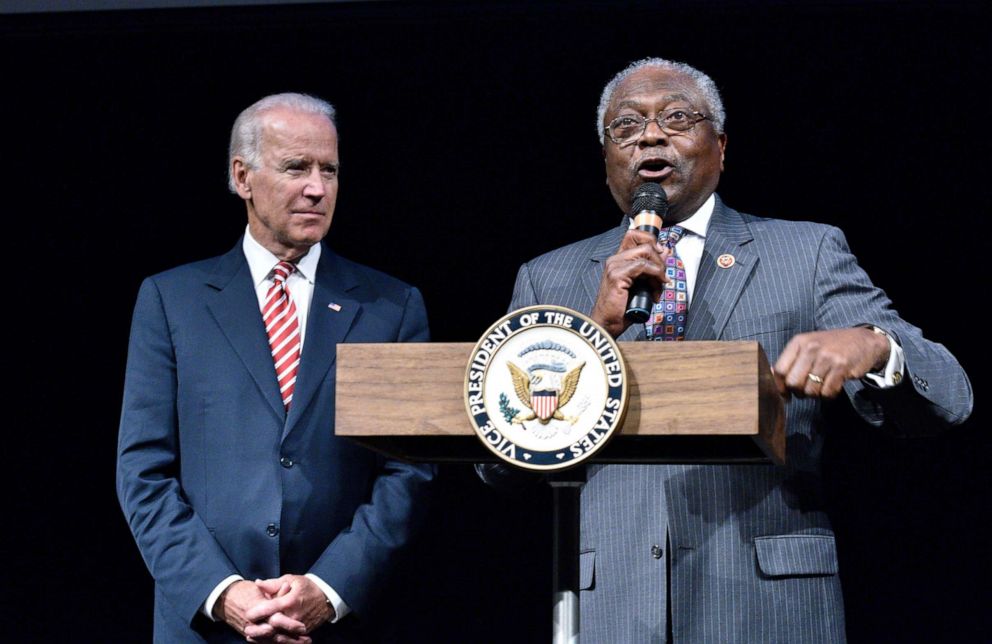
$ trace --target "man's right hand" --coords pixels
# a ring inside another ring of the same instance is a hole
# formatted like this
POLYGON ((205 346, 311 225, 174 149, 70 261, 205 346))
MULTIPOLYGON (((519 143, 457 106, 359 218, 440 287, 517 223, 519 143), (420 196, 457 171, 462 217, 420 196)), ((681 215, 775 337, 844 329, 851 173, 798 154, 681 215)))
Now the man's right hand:
POLYGON ((660 296, 664 283, 671 281, 665 274, 665 259, 671 255, 671 250, 658 242, 650 233, 630 229, 625 235, 617 252, 606 260, 598 294, 590 316, 596 322, 615 338, 624 332, 631 324, 624 316, 629 298, 629 291, 635 280, 643 277, 652 289, 652 299, 656 302, 660 296))
MULTIPOLYGON (((256 584, 245 580, 233 582, 218 598, 213 610, 214 616, 228 624, 241 635, 245 636, 245 629, 252 623, 246 618, 246 614, 252 607, 270 599, 256 584)), ((306 634, 306 628, 304 624, 278 613, 269 617, 267 621, 277 628, 273 635, 263 640, 247 638, 251 642, 274 642, 280 644, 310 644, 311 640, 306 634)))

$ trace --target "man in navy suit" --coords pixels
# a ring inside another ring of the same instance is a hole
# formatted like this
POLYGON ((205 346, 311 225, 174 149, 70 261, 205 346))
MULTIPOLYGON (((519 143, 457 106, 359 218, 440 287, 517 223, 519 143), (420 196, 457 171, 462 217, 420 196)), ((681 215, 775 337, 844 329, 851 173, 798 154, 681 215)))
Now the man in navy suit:
POLYGON ((117 486, 120 503, 155 583, 155 642, 270 641, 274 642, 353 641, 362 637, 355 615, 365 614, 398 552, 409 540, 423 512, 421 501, 434 469, 387 459, 334 436, 335 348, 339 342, 428 341, 428 327, 422 298, 416 289, 386 275, 344 259, 320 243, 331 225, 337 193, 339 161, 333 108, 324 101, 302 94, 281 94, 264 98, 240 114, 231 133, 229 187, 246 203, 248 223, 244 236, 228 254, 180 267, 146 279, 139 292, 132 325, 118 449, 117 486))
MULTIPOLYGON (((971 411, 972 393, 967 377, 952 355, 897 315, 887 297, 858 266, 840 230, 826 225, 754 217, 725 206, 716 194, 727 142, 722 101, 712 79, 690 66, 661 59, 645 59, 620 72, 603 90, 597 120, 608 186, 620 210, 628 212, 635 191, 646 182, 661 184, 670 206, 664 223, 684 228, 673 249, 646 232, 631 230, 627 215, 606 232, 550 252, 522 265, 510 309, 537 304, 564 305, 588 314, 619 340, 644 340, 665 330, 664 311, 653 313, 650 326, 629 323, 624 314, 632 284, 645 279, 658 299, 666 283, 686 282, 687 319, 670 324, 677 340, 758 340, 772 363, 781 393, 788 398, 786 467, 718 465, 590 465, 581 498, 580 604, 582 642, 791 643, 837 643, 845 640, 844 616, 833 530, 824 509, 820 460, 824 436, 832 431, 831 405, 849 405, 865 424, 902 434, 926 433, 964 421, 971 411), (668 259, 684 261, 684 269, 668 266, 668 259)), ((479 466, 484 479, 499 484, 514 474, 501 466, 479 466)))

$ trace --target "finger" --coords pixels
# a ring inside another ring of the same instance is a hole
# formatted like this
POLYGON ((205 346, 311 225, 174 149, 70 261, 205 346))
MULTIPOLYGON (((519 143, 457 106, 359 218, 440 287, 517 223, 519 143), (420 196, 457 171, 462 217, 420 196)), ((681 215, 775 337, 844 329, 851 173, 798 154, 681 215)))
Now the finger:
POLYGON ((245 626, 245 634, 248 638, 256 640, 270 638, 276 634, 276 628, 271 624, 267 622, 263 622, 259 624, 250 623, 245 626))
POLYGON ((654 286, 652 290, 652 301, 656 303, 659 302, 665 289, 654 286))
POLYGON ((823 386, 824 379, 811 368, 807 373, 805 381, 802 387, 802 394, 806 397, 819 397, 823 386))
POLYGON ((845 379, 842 375, 836 372, 832 372, 830 376, 824 380, 824 383, 820 391, 820 397, 832 399, 837 397, 843 390, 845 379))
POLYGON ((637 246, 632 248, 621 250, 610 258, 616 261, 623 262, 634 261, 638 259, 645 259, 659 264, 663 264, 665 259, 670 253, 661 252, 655 246, 646 244, 637 246))
POLYGON ((306 625, 299 621, 291 618, 279 611, 270 617, 267 623, 281 632, 300 635, 306 633, 306 625))
POLYGON ((280 633, 271 639, 279 644, 310 644, 312 640, 309 636, 303 635, 293 635, 283 634, 280 633))
POLYGON ((788 371, 784 376, 786 385, 793 393, 803 395, 814 395, 819 389, 820 382, 816 382, 808 377, 811 372, 815 359, 816 353, 815 348, 806 344, 800 350, 788 371))
POLYGON ((790 383, 793 387, 802 389, 801 395, 805 397, 819 397, 821 392, 825 377, 830 370, 830 366, 825 361, 819 351, 812 350, 807 346, 794 365, 796 379, 802 378, 801 382, 790 383))
POLYGON ((292 584, 284 582, 275 596, 283 596, 289 593, 292 589, 292 584))
POLYGON ((658 263, 661 268, 661 277, 663 282, 674 285, 674 280, 668 276, 669 260, 673 253, 672 249, 666 246, 662 246, 658 254, 659 256, 658 263))
POLYGON ((822 377, 823 381, 819 391, 819 396, 823 398, 835 398, 843 390, 843 386, 847 378, 843 370, 838 368, 827 369, 827 371, 822 377))
POLYGON ((256 623, 266 621, 274 614, 284 610, 286 602, 283 598, 275 598, 260 602, 245 612, 245 619, 251 622, 256 623))
POLYGON ((771 370, 777 391, 785 400, 789 400, 791 398, 791 394, 785 383, 784 377, 778 373, 777 373, 773 367, 771 370))
POLYGON ((844 382, 845 376, 842 366, 837 364, 828 345, 819 342, 813 361, 806 376, 807 380, 805 393, 810 396, 829 398, 835 397, 844 382))
POLYGON ((640 231, 635 229, 628 230, 621 242, 620 250, 624 250, 633 248, 639 245, 643 245, 652 246, 657 243, 657 237, 644 231, 640 231))
POLYGON ((799 336, 794 336, 787 344, 773 367, 773 371, 785 386, 785 377, 789 372, 799 353, 800 349, 801 341, 799 336))
POLYGON ((660 283, 671 281, 666 275, 664 261, 658 257, 641 251, 633 251, 627 256, 615 256, 606 268, 608 278, 612 283, 628 284, 640 277, 645 277, 660 283))
POLYGON ((255 583, 258 588, 269 595, 276 595, 285 582, 285 580, 281 578, 273 578, 275 579, 255 580, 255 583))

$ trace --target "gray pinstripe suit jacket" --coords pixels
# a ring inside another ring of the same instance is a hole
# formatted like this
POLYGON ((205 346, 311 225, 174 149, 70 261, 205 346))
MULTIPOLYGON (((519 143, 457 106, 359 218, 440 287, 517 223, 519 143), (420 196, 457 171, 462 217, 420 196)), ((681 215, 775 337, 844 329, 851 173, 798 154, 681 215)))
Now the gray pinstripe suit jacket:
MULTIPOLYGON (((665 642, 669 601, 673 641, 693 643, 844 642, 843 608, 833 532, 817 495, 822 437, 828 431, 817 401, 793 399, 787 406, 787 467, 667 465, 663 466, 591 465, 582 495, 581 556, 581 630, 583 643, 665 642)), ((923 339, 919 329, 902 320, 858 265, 839 229, 821 224, 764 219, 733 211, 717 198, 689 311, 687 340, 758 340, 773 364, 789 339, 800 332, 874 324, 890 332, 905 350, 907 377, 902 385, 885 391, 851 380, 845 390, 856 411, 869 423, 907 433, 927 432, 965 420, 972 407, 971 387, 963 370, 943 346, 923 339), (737 263, 730 269, 718 269, 715 259, 725 253, 733 254, 737 263)), ((614 254, 629 223, 625 218, 620 227, 551 252, 521 266, 510 309, 539 303, 561 305, 589 313, 597 293, 605 259, 614 254)), ((644 329, 638 325, 624 332, 620 340, 644 339, 644 329)))

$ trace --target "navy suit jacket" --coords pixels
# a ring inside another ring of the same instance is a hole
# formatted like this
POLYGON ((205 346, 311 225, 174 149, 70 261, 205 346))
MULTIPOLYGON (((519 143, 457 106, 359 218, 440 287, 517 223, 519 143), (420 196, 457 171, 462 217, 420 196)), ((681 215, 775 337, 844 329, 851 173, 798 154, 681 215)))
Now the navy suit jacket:
MULTIPOLYGON (((281 401, 254 286, 240 241, 233 250, 219 257, 183 266, 146 279, 140 289, 132 323, 119 440, 117 475, 118 496, 141 553, 155 581, 155 641, 242 641, 229 626, 210 622, 199 611, 209 593, 224 578, 237 573, 249 580, 312 572, 331 585, 358 616, 367 610, 397 550, 408 541, 423 510, 421 501, 434 468, 387 459, 334 436, 335 348, 341 342, 428 341, 426 312, 419 291, 384 274, 346 260, 324 247, 319 261, 293 403, 287 416, 281 401)), ((340 624, 322 626, 314 634, 332 638, 348 630, 347 618, 340 624)))
MULTIPOLYGON (((581 498, 581 630, 583 642, 626 643, 664 642, 669 621, 674 642, 727 644, 732 642, 833 643, 844 641, 843 607, 833 532, 822 505, 820 459, 824 437, 830 430, 822 401, 794 398, 787 405, 787 466, 679 465, 591 465, 581 498)), ((885 391, 856 380, 846 382, 845 393, 856 412, 870 424, 906 434, 925 433, 963 421, 971 411, 972 393, 966 375, 951 354, 898 316, 890 301, 857 264, 840 230, 826 225, 759 218, 734 211, 717 199, 688 312, 686 340, 758 340, 773 364, 789 340, 798 333, 874 324, 896 336, 906 355, 906 381, 885 391), (736 257, 732 268, 719 268, 716 259, 726 253, 736 257)), ((555 304, 590 313, 598 291, 605 260, 616 252, 630 222, 625 218, 619 227, 551 252, 523 265, 518 275, 510 310, 534 304, 555 304)), ((644 340, 644 325, 632 325, 619 340, 644 340)), ((482 477, 497 484, 502 471, 491 467, 482 477)))

